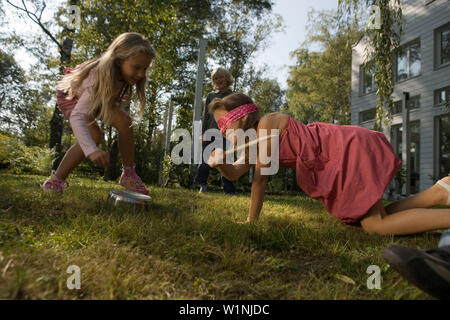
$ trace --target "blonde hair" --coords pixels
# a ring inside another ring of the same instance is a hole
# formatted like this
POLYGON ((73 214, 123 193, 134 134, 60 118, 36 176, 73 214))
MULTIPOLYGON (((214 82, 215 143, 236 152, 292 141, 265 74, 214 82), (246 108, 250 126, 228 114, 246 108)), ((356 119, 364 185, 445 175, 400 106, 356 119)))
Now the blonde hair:
POLYGON ((227 83, 227 87, 230 88, 234 81, 234 79, 230 72, 226 69, 221 67, 219 67, 217 68, 211 72, 211 79, 214 86, 214 76, 222 76, 226 79, 227 83))
MULTIPOLYGON (((210 110, 209 112, 213 114, 215 110, 220 109, 224 109, 228 112, 242 105, 248 104, 252 104, 254 103, 252 99, 246 95, 242 93, 233 93, 221 99, 217 98, 213 99, 210 104, 210 110)), ((242 129, 245 131, 256 126, 259 121, 263 115, 259 109, 254 112, 250 113, 242 129)))
MULTIPOLYGON (((157 53, 148 40, 142 34, 129 32, 119 35, 110 45, 100 58, 89 60, 76 67, 71 73, 64 76, 57 84, 57 89, 68 93, 67 99, 73 99, 77 90, 93 68, 97 68, 90 97, 92 107, 89 112, 88 116, 92 118, 99 118, 106 123, 111 124, 114 113, 120 107, 116 103, 118 98, 115 84, 120 75, 120 70, 117 63, 130 59, 142 53, 148 55, 152 63, 157 53)), ((136 92, 139 102, 139 112, 141 119, 145 108, 145 93, 146 75, 136 83, 136 92)), ((130 94, 132 88, 128 88, 130 94)))

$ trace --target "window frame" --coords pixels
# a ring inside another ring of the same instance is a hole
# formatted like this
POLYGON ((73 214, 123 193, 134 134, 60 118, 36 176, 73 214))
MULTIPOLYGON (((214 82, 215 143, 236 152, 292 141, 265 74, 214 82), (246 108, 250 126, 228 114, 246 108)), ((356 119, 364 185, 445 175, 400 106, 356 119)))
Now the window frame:
POLYGON ((441 36, 441 32, 448 30, 450 31, 450 22, 447 23, 439 27, 434 30, 434 60, 435 58, 434 64, 435 70, 436 70, 450 66, 450 60, 447 62, 442 64, 440 61, 441 61, 441 45, 442 41, 441 36))
MULTIPOLYGON (((434 134, 434 168, 434 173, 435 175, 434 180, 436 181, 440 179, 444 175, 441 171, 440 165, 441 161, 441 150, 440 146, 441 138, 441 119, 448 116, 450 121, 450 113, 446 113, 448 114, 442 114, 435 117, 434 126, 435 129, 434 134)), ((447 174, 449 173, 445 173, 445 175, 447 174)))
POLYGON ((399 83, 418 77, 422 75, 422 64, 421 45, 421 41, 420 37, 415 39, 414 39, 400 46, 395 50, 394 51, 394 59, 395 63, 394 74, 394 83, 399 83), (411 76, 410 65, 410 47, 416 44, 420 45, 419 46, 420 54, 420 71, 417 75, 411 76), (407 49, 407 77, 404 79, 398 80, 398 58, 399 50, 404 50, 402 49, 407 49))
MULTIPOLYGON (((419 94, 414 96, 413 96, 409 98, 408 102, 410 102, 412 100, 418 100, 419 102, 419 107, 409 108, 410 112, 411 110, 415 110, 420 109, 421 105, 420 100, 421 99, 421 95, 419 94)), ((402 104, 402 100, 398 100, 393 102, 395 109, 395 105, 399 103, 402 104)), ((403 108, 400 112, 394 113, 393 111, 392 115, 401 115, 403 111, 403 108)), ((402 105, 401 106, 402 108, 402 105)))
POLYGON ((364 110, 360 111, 359 114, 359 124, 366 124, 371 122, 375 120, 376 116, 376 106, 375 108, 371 108, 364 110), (375 114, 373 118, 371 119, 366 120, 362 120, 362 114, 364 113, 373 112, 374 110, 375 114))
POLYGON ((449 101, 445 100, 446 101, 440 102, 438 102, 439 93, 443 91, 444 89, 446 99, 448 98, 446 97, 450 98, 450 86, 445 86, 447 87, 440 88, 433 91, 433 105, 434 107, 438 107, 446 105, 449 101))
POLYGON ((367 95, 376 92, 378 89, 378 87, 375 80, 376 66, 375 60, 372 59, 372 60, 360 65, 360 96, 367 95), (374 69, 371 74, 372 89, 370 91, 366 92, 365 91, 365 71, 367 66, 373 63, 374 69))

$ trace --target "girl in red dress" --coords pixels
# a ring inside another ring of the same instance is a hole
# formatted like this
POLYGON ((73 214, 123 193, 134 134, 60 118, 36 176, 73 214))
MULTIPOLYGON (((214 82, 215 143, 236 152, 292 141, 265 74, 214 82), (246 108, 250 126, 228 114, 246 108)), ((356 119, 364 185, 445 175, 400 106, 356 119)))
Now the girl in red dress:
MULTIPOLYGON (((265 129, 270 133, 271 129, 279 129, 279 167, 296 169, 297 183, 302 190, 322 203, 330 214, 347 224, 360 224, 366 232, 371 234, 390 235, 412 234, 437 229, 450 228, 450 209, 429 209, 438 205, 450 205, 450 177, 446 177, 427 190, 408 198, 383 206, 382 195, 401 166, 401 161, 394 153, 392 146, 382 133, 355 126, 314 123, 305 125, 284 114, 274 113, 262 116, 259 109, 247 95, 236 93, 221 99, 212 100, 210 109, 213 114, 223 135, 230 133, 237 129, 255 129, 258 137, 262 137, 261 130, 265 129)), ((271 164, 257 157, 251 191, 251 203, 247 223, 258 218, 262 207, 268 176, 261 174, 261 169, 268 168, 271 164)), ((211 167, 216 167, 228 180, 235 181, 253 166, 248 159, 248 151, 246 161, 239 160, 232 164, 225 164, 223 152, 214 151, 208 162, 211 167)), ((275 138, 258 141, 258 149, 264 147, 269 158, 272 152, 270 140, 275 138)), ((236 138, 228 136, 233 141, 236 145, 236 138)))

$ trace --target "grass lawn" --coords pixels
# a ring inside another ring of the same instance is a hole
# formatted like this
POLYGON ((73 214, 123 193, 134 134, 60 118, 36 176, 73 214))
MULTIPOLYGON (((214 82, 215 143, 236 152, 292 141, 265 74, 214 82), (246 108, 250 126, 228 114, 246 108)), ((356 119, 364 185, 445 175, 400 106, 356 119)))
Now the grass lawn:
POLYGON ((346 226, 328 214, 320 203, 305 196, 267 196, 259 222, 252 224, 235 224, 246 219, 250 200, 248 196, 226 196, 219 193, 199 194, 195 191, 180 189, 167 189, 150 186, 150 194, 155 202, 148 212, 136 213, 125 210, 111 210, 106 205, 108 190, 121 188, 118 184, 73 177, 63 197, 44 192, 38 187, 47 177, 37 176, 0 174, 0 299, 433 299, 404 280, 381 257, 382 248, 395 243, 423 249, 437 246, 441 232, 433 232, 407 237, 384 237, 367 235, 361 228, 346 226), (381 290, 369 290, 366 284, 369 276, 366 272, 369 265, 378 265, 381 270, 381 290), (68 290, 66 283, 69 276, 66 269, 71 265, 78 265, 81 271, 81 290, 68 290))

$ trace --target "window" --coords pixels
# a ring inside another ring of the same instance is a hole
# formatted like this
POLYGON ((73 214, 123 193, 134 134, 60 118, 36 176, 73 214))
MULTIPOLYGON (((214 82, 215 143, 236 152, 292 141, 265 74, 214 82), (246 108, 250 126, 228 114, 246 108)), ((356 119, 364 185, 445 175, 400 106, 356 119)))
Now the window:
MULTIPOLYGON (((410 110, 413 109, 420 108, 420 95, 412 97, 407 101, 408 107, 410 110)), ((402 113, 403 110, 402 105, 402 100, 400 100, 395 102, 394 103, 393 110, 392 114, 398 114, 402 113)))
POLYGON ((436 29, 435 34, 435 67, 438 68, 444 66, 450 65, 450 23, 438 29, 436 29))
POLYGON ((439 166, 438 170, 439 178, 448 175, 450 172, 450 116, 446 115, 439 118, 438 130, 439 128, 438 141, 438 152, 439 150, 438 159, 439 166))
POLYGON ((434 105, 437 106, 445 103, 449 103, 450 101, 450 86, 448 87, 442 88, 434 91, 434 105))
POLYGON ((401 114, 403 109, 402 106, 402 100, 394 102, 394 104, 392 114, 401 114))
MULTIPOLYGON (((420 121, 414 121, 410 123, 410 154, 411 174, 410 193, 419 193, 420 171, 420 121)), ((402 138, 403 126, 401 125, 391 126, 391 143, 395 152, 398 157, 402 159, 402 138)), ((396 181, 395 189, 397 193, 401 193, 400 187, 396 181)))
POLYGON ((375 81, 375 61, 371 61, 361 66, 362 82, 362 90, 363 94, 365 94, 373 92, 377 90, 377 87, 375 81))
POLYGON ((420 75, 421 71, 421 63, 420 42, 416 41, 408 45, 403 46, 398 49, 396 53, 396 82, 401 81, 413 77, 420 75))
POLYGON ((376 108, 374 108, 360 112, 360 123, 367 121, 370 121, 375 119, 376 113, 376 108))

